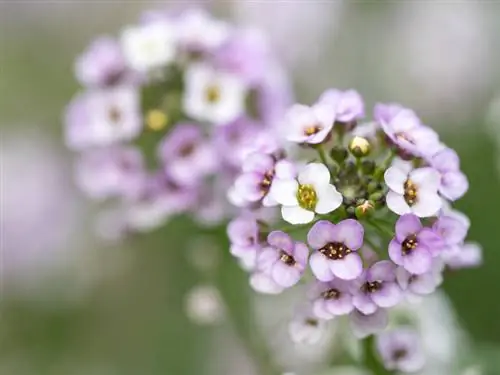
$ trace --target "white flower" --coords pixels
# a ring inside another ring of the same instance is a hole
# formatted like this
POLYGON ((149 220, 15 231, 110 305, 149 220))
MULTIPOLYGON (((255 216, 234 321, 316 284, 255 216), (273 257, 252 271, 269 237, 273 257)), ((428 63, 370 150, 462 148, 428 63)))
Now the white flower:
POLYGON ((218 71, 204 64, 196 64, 187 69, 185 76, 185 84, 184 109, 187 114, 196 120, 212 122, 218 125, 223 125, 234 120, 244 112, 247 88, 243 81, 236 76, 228 73, 218 71))
POLYGON ((286 121, 289 125, 289 129, 286 135, 287 140, 291 142, 317 144, 323 142, 332 129, 335 118, 335 109, 332 109, 331 106, 324 103, 319 103, 310 107, 305 105, 297 104, 293 105, 288 111, 286 115, 286 121))
POLYGON ((434 215, 442 208, 442 200, 438 194, 438 190, 440 185, 440 175, 435 169, 428 167, 420 168, 412 170, 410 164, 401 164, 401 165, 390 167, 384 174, 385 181, 390 190, 386 197, 386 202, 389 209, 399 215, 412 213, 420 217, 429 217, 434 215))
POLYGON ((227 23, 214 19, 206 11, 199 9, 185 11, 178 21, 179 43, 182 46, 188 49, 201 50, 212 50, 222 45, 228 39, 230 29, 227 23))
POLYGON ((121 43, 124 55, 128 65, 133 69, 142 72, 146 72, 150 70, 164 66, 173 61, 175 57, 177 40, 176 31, 173 25, 166 20, 163 20, 137 26, 129 27, 122 32, 121 39, 121 43))
POLYGON ((325 214, 333 211, 341 205, 343 200, 342 196, 337 190, 334 185, 330 184, 330 173, 326 166, 320 163, 310 163, 303 168, 298 175, 298 179, 280 179, 275 181, 271 188, 271 194, 278 203, 282 205, 282 215, 284 220, 292 224, 305 224, 310 222, 314 219, 315 213, 321 214, 325 214))

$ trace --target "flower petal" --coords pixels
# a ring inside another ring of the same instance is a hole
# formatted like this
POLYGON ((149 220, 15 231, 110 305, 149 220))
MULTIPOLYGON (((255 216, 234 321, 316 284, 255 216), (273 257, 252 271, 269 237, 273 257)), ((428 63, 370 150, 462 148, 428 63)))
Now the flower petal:
POLYGON ((330 173, 328 169, 324 164, 318 163, 309 163, 299 172, 298 179, 299 183, 303 185, 312 185, 316 188, 325 186, 330 183, 330 173))
POLYGON ((278 294, 282 292, 284 288, 279 285, 274 281, 270 275, 263 273, 254 273, 250 278, 250 284, 253 289, 258 292, 266 294, 278 294))
POLYGON ((298 205, 297 196, 298 186, 298 182, 293 179, 283 180, 285 179, 277 179, 273 181, 271 186, 270 193, 275 200, 279 203, 283 205, 290 206, 298 205))
POLYGON ((259 153, 253 153, 246 158, 243 164, 242 168, 243 172, 257 172, 263 174, 268 171, 273 169, 274 165, 274 160, 272 156, 267 154, 259 153))
POLYGON ((301 224, 306 224, 312 221, 315 215, 314 212, 306 210, 301 207, 297 205, 298 206, 282 206, 281 210, 283 219, 289 223, 294 225, 301 224))
POLYGON ((402 266, 403 266, 403 261, 402 248, 401 250, 402 244, 395 238, 389 243, 389 247, 388 251, 390 259, 396 264, 402 266))
POLYGON ((352 219, 347 219, 338 223, 335 227, 335 236, 334 238, 335 242, 339 242, 342 243, 352 250, 358 250, 363 244, 364 231, 364 227, 356 220, 352 219))
POLYGON ((335 315, 339 316, 342 315, 346 315, 350 313, 354 310, 354 307, 351 294, 346 293, 342 293, 338 298, 327 301, 327 307, 328 311, 335 315))
POLYGON ((384 175, 384 179, 388 187, 393 191, 401 195, 404 194, 404 184, 408 178, 408 174, 403 170, 397 167, 391 167, 387 169, 384 175))
POLYGON ((316 190, 318 200, 316 205, 315 210, 318 214, 325 214, 333 211, 337 209, 343 202, 343 198, 341 194, 337 190, 334 185, 329 184, 325 187, 316 190))
POLYGON ((399 218, 395 225, 396 237, 399 242, 403 242, 408 236, 417 234, 421 231, 422 227, 421 221, 416 215, 412 214, 405 214, 399 218))
POLYGON ((416 215, 423 218, 426 217, 430 217, 436 215, 442 206, 442 200, 436 192, 426 191, 419 191, 418 201, 411 207, 411 211, 416 215))
POLYGON ((297 263, 298 263, 305 268, 307 264, 309 255, 309 249, 306 244, 305 244, 301 242, 296 242, 295 244, 295 248, 293 254, 294 257, 297 263))
POLYGON ((277 249, 286 251, 288 254, 293 255, 294 245, 293 239, 286 233, 282 231, 273 231, 267 235, 267 240, 268 244, 276 248, 277 249))
POLYGON ((367 279, 370 281, 381 281, 390 282, 395 280, 395 275, 396 265, 392 262, 387 260, 376 262, 376 263, 371 266, 367 272, 367 279))
POLYGON ((444 175, 441 181, 440 192, 444 197, 452 201, 459 199, 468 191, 469 187, 469 183, 467 177, 461 172, 452 172, 444 175))
POLYGON ((285 288, 290 287, 294 285, 300 280, 301 274, 300 270, 296 267, 288 265, 280 261, 279 261, 272 267, 272 271, 271 275, 274 281, 279 285, 285 288))
POLYGON ((314 249, 319 249, 323 247, 328 243, 334 241, 335 225, 327 220, 321 220, 316 222, 309 231, 307 237, 307 241, 310 246, 314 249))
POLYGON ((406 202, 403 196, 392 191, 388 191, 386 198, 386 203, 389 209, 393 212, 399 215, 402 215, 407 214, 412 212, 412 210, 408 204, 406 202))
POLYGON ((367 294, 362 292, 357 292, 353 297, 353 303, 354 305, 358 310, 364 314, 373 314, 378 308, 378 307, 367 294))
POLYGON ((338 277, 344 280, 351 280, 355 279, 361 275, 363 268, 361 257, 356 253, 350 253, 341 260, 333 260, 329 261, 330 268, 333 274, 338 277))
POLYGON ((429 271, 432 266, 432 255, 425 246, 420 245, 415 249, 408 254, 402 256, 403 263, 403 267, 411 273, 419 275, 429 271))
POLYGON ((311 256, 309 260, 310 266, 313 273, 319 281, 327 282, 333 280, 334 276, 330 268, 329 261, 325 256, 318 252, 314 252, 311 256))
POLYGON ((329 320, 334 318, 334 314, 328 310, 327 305, 327 301, 321 298, 319 298, 313 302, 312 310, 313 310, 314 315, 320 319, 329 320))
POLYGON ((402 291, 396 282, 384 282, 381 289, 375 292, 371 295, 373 301, 379 306, 383 308, 387 308, 392 307, 398 304, 401 300, 402 295, 402 291))
POLYGON ((350 315, 350 322, 354 335, 359 338, 364 338, 372 334, 378 333, 384 330, 387 326, 389 321, 387 311, 383 309, 378 309, 372 314, 366 315, 355 309, 350 315))
POLYGON ((438 171, 433 168, 429 167, 425 167, 423 168, 419 168, 414 170, 410 172, 409 179, 418 186, 419 190, 433 191, 437 191, 440 185, 441 177, 438 171))

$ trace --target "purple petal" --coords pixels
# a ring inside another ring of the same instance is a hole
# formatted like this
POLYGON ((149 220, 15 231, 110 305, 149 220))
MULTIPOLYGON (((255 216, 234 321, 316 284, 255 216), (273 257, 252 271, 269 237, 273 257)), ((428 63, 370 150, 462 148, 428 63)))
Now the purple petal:
POLYGON ((289 255, 293 255, 294 248, 294 244, 293 240, 289 235, 284 232, 280 231, 272 231, 267 237, 267 241, 269 244, 277 249, 286 251, 289 255))
POLYGON ((321 220, 314 224, 308 233, 307 237, 307 241, 310 246, 314 249, 319 249, 325 246, 328 242, 333 242, 334 238, 335 229, 335 225, 330 222, 326 220, 321 220))
POLYGON ((350 315, 350 323, 354 333, 356 337, 361 338, 367 337, 369 335, 378 333, 382 331, 387 327, 388 323, 388 315, 386 310, 382 309, 378 309, 372 314, 366 315, 355 309, 350 315))
POLYGON ((334 276, 330 268, 328 259, 319 252, 314 252, 311 256, 309 260, 310 266, 312 271, 318 280, 326 282, 333 280, 334 276))
POLYGON ((309 255, 309 249, 304 243, 300 242, 296 242, 295 245, 294 252, 293 250, 293 255, 297 263, 299 263, 304 269, 307 264, 309 255))
POLYGON ((363 244, 364 229, 362 225, 356 220, 352 219, 347 219, 338 223, 335 227, 335 242, 339 242, 345 244, 349 249, 354 250, 358 250, 363 244))
POLYGON ((327 308, 327 302, 324 298, 319 298, 313 302, 312 308, 315 316, 321 319, 328 320, 334 318, 334 314, 327 308))
POLYGON ((434 257, 440 254, 444 248, 445 244, 441 236, 440 236, 431 229, 429 228, 425 228, 417 235, 417 239, 419 243, 427 248, 434 257))
POLYGON ((420 245, 408 254, 403 256, 403 267, 411 273, 418 275, 429 271, 432 266, 432 256, 428 249, 424 246, 420 245))
POLYGON ((275 282, 279 285, 285 288, 291 287, 297 283, 300 279, 301 275, 301 271, 296 267, 287 265, 279 260, 272 268, 272 277, 275 282))
POLYGON ((264 194, 263 190, 261 189, 262 175, 255 173, 251 172, 249 173, 245 173, 241 175, 236 179, 235 184, 235 188, 238 194, 246 200, 253 202, 260 200, 264 194))
POLYGON ((260 174, 264 174, 268 171, 272 170, 274 167, 274 161, 273 157, 267 154, 258 153, 254 153, 249 155, 245 160, 242 168, 244 172, 257 172, 260 174))
POLYGON ((395 237, 389 244, 389 248, 388 250, 390 259, 396 264, 402 266, 403 264, 402 244, 395 237))
POLYGON ((387 260, 383 260, 385 261, 380 261, 374 264, 369 268, 368 273, 368 279, 371 281, 395 281, 395 274, 396 266, 394 263, 387 260))
POLYGON ((458 156, 456 152, 449 148, 445 148, 433 156, 431 160, 431 166, 443 173, 451 171, 456 171, 460 169, 460 161, 458 156))
POLYGON ((444 215, 440 217, 433 225, 433 229, 438 235, 442 237, 446 244, 447 245, 454 245, 462 243, 465 239, 467 235, 468 228, 463 222, 456 218, 449 216, 444 215))
POLYGON ((249 245, 255 242, 258 234, 258 225, 256 220, 249 218, 238 218, 233 220, 228 224, 227 233, 230 240, 233 243, 241 245, 249 245))
POLYGON ((379 306, 383 308, 387 308, 392 307, 396 305, 401 301, 402 293, 400 288, 396 282, 384 282, 381 289, 375 292, 371 295, 372 300, 379 306))
POLYGON ((272 278, 270 275, 263 273, 254 273, 250 278, 250 284, 253 289, 258 292, 268 294, 278 294, 283 291, 283 287, 279 286, 272 278))
POLYGON ((339 298, 326 301, 326 307, 329 312, 334 315, 345 315, 350 313, 353 311, 354 307, 351 295, 346 293, 342 293, 339 298))
POLYGON ((373 314, 378 308, 377 304, 374 303, 368 294, 361 292, 359 292, 354 295, 352 300, 353 304, 358 310, 364 314, 373 314))
POLYGON ((334 260, 329 261, 330 268, 333 274, 338 277, 344 280, 351 280, 355 279, 361 275, 363 270, 363 266, 361 257, 356 253, 350 253, 342 259, 334 260))
POLYGON ((407 214, 400 217, 396 223, 395 227, 396 233, 396 237, 399 242, 403 242, 408 236, 413 235, 419 233, 422 228, 422 225, 419 218, 413 214, 407 214))
POLYGON ((260 271, 267 272, 271 272, 272 266, 278 261, 279 257, 279 252, 274 249, 275 248, 268 247, 263 249, 262 249, 261 253, 258 255, 257 262, 257 267, 260 271))
POLYGON ((469 183, 467 177, 463 173, 458 171, 458 172, 447 173, 442 177, 440 189, 440 193, 446 198, 452 201, 459 199, 468 191, 469 187, 469 183))

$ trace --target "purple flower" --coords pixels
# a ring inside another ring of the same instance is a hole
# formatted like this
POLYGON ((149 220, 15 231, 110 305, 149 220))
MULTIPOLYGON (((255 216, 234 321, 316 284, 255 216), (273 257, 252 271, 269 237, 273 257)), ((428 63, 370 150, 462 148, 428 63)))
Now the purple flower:
POLYGON ((335 113, 335 122, 350 123, 358 120, 364 117, 365 114, 364 103, 362 98, 358 92, 354 90, 341 91, 336 89, 331 89, 324 92, 320 97, 318 101, 320 103, 327 104, 335 113))
POLYGON ((429 159, 430 165, 440 173, 441 179, 439 190, 442 196, 452 201, 454 201, 462 197, 467 191, 469 187, 468 178, 460 171, 460 161, 458 156, 455 151, 449 148, 445 148, 437 153, 429 159))
POLYGON ((294 242, 292 238, 286 233, 279 231, 274 231, 268 234, 267 240, 268 246, 263 248, 257 259, 257 267, 259 271, 269 274, 275 283, 284 288, 290 287, 296 284, 300 279, 307 265, 309 250, 305 244, 300 242, 294 242))
POLYGON ((270 194, 269 194, 275 178, 282 179, 290 179, 295 177, 296 173, 294 165, 290 162, 286 160, 281 160, 277 161, 275 157, 271 155, 263 153, 254 153, 247 158, 243 163, 242 172, 235 181, 235 185, 236 193, 246 202, 255 202, 262 201, 263 206, 273 206, 278 204, 270 194))
POLYGON ((389 244, 389 255, 392 261, 398 265, 402 266, 409 272, 413 274, 422 274, 427 272, 432 268, 433 257, 440 254, 444 245, 442 238, 431 229, 423 227, 418 217, 412 214, 407 214, 400 217, 395 226, 396 235, 389 244))
POLYGON ((227 233, 231 244, 230 249, 231 254, 241 259, 244 264, 255 265, 258 253, 260 251, 261 247, 259 236, 259 227, 256 219, 248 215, 240 216, 230 222, 227 228, 227 233))
POLYGON ((361 276, 352 283, 353 301, 355 307, 364 314, 373 314, 379 307, 386 308, 392 307, 399 303, 402 295, 401 290, 396 281, 396 267, 391 261, 379 261, 363 272, 361 276))
POLYGON ((75 64, 75 73, 77 78, 81 84, 89 87, 108 86, 112 85, 118 82, 123 78, 126 68, 124 58, 118 42, 110 37, 104 36, 98 38, 92 42, 83 54, 78 57, 75 64))
POLYGON ((286 121, 289 125, 286 131, 286 139, 291 142, 299 143, 318 144, 324 142, 332 129, 335 118, 335 109, 330 107, 329 103, 323 103, 319 102, 312 106, 297 104, 293 105, 288 111, 286 115, 286 121))
POLYGON ((431 167, 420 168, 412 170, 411 164, 406 163, 400 163, 400 165, 390 167, 384 174, 385 183, 390 189, 386 197, 386 204, 390 210, 399 215, 412 213, 420 217, 428 217, 433 216, 442 208, 442 200, 438 194, 439 182, 440 177, 438 172, 431 167))
POLYGON ((361 275, 363 268, 361 257, 355 252, 363 246, 364 227, 357 221, 352 219, 348 219, 340 222, 336 225, 326 220, 322 220, 314 224, 307 236, 307 240, 309 244, 315 251, 310 258, 310 263, 312 271, 319 280, 326 282, 331 281, 336 277, 346 280, 353 280, 361 275))
POLYGON ((420 120, 412 110, 403 107, 397 104, 377 104, 374 111, 375 120, 381 125, 382 129, 391 142, 403 151, 414 156, 422 157, 427 155, 431 155, 440 150, 442 146, 439 140, 437 133, 430 128, 422 124, 420 120))
POLYGON ((350 291, 350 286, 348 281, 336 278, 328 283, 318 282, 314 284, 310 292, 312 299, 312 306, 314 314, 319 318, 329 320, 337 316, 349 314, 354 308, 350 291))
POLYGON ((480 266, 483 262, 482 248, 479 244, 475 243, 466 243, 460 246, 455 247, 450 251, 446 251, 442 253, 442 258, 446 265, 451 269, 455 270, 467 268, 472 268, 480 266))
POLYGON ((456 217, 450 216, 445 214, 439 217, 435 222, 432 227, 435 233, 437 233, 442 239, 447 250, 452 250, 454 247, 462 245, 468 233, 468 226, 463 221, 456 217))
POLYGON ((419 335, 413 330, 408 328, 399 328, 386 332, 382 333, 377 336, 377 350, 386 368, 391 371, 395 370, 405 372, 416 372, 421 370, 425 364, 425 358, 419 335))
POLYGON ((374 313, 370 314, 364 314, 356 309, 349 314, 351 328, 355 336, 360 339, 364 338, 370 335, 378 333, 382 331, 387 327, 389 320, 387 310, 383 309, 377 309, 374 313))
POLYGON ((80 150, 91 147, 106 146, 124 141, 129 141, 135 138, 142 129, 142 120, 140 114, 138 90, 131 86, 121 86, 112 89, 88 91, 77 96, 68 106, 65 119, 66 125, 66 144, 73 149, 80 150))
POLYGON ((441 284, 443 280, 442 274, 443 268, 443 263, 435 261, 429 271, 421 274, 412 274, 402 267, 398 267, 396 271, 397 279, 398 283, 410 300, 420 296, 427 295, 433 293, 441 284))
POLYGON ((159 157, 163 162, 166 173, 170 175, 178 184, 185 185, 191 185, 199 181, 208 174, 212 173, 215 169, 217 163, 214 150, 204 137, 201 128, 193 124, 183 123, 177 125, 162 141, 159 147, 159 157))
POLYGON ((142 155, 139 150, 131 147, 110 147, 112 148, 94 149, 84 152, 79 158, 76 165, 76 180, 77 184, 86 194, 95 199, 104 199, 115 196, 126 196, 137 190, 145 176, 142 155))

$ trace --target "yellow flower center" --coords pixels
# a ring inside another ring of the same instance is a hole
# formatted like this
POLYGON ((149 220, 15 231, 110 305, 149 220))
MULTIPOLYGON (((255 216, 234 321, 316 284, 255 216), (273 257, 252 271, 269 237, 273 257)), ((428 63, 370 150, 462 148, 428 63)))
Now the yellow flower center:
POLYGON ((320 132, 323 128, 318 124, 314 124, 309 126, 304 129, 304 134, 307 136, 311 136, 320 132))
POLYGON ((310 211, 314 211, 318 200, 316 192, 313 186, 305 184, 307 185, 299 185, 297 193, 297 199, 299 203, 299 206, 305 209, 310 211))
POLYGON ((157 109, 153 109, 148 112, 146 116, 146 124, 148 128, 154 131, 159 131, 163 129, 167 126, 168 122, 168 117, 166 113, 162 111, 157 109))
POLYGON ((211 84, 206 88, 205 93, 205 97, 207 101, 211 104, 215 104, 216 103, 220 100, 221 96, 221 92, 220 87, 215 84, 211 84))
POLYGON ((415 204, 417 201, 417 187, 412 181, 408 179, 404 184, 404 198, 407 204, 411 206, 415 204))

